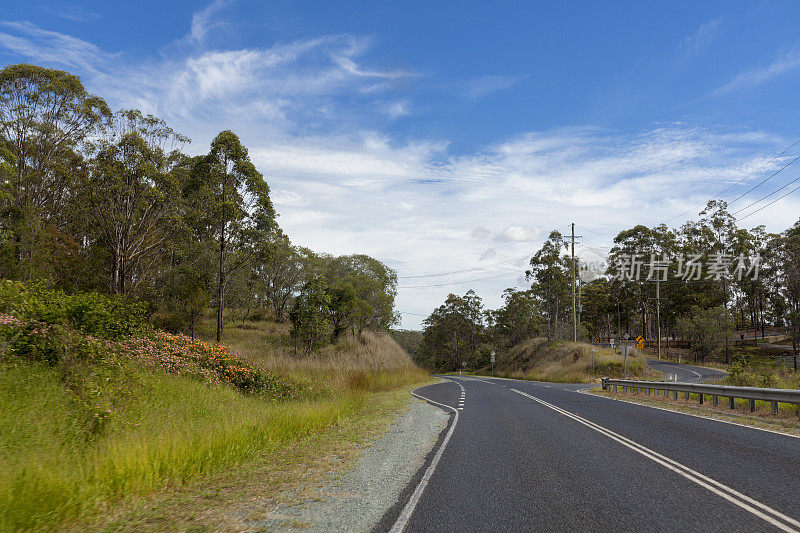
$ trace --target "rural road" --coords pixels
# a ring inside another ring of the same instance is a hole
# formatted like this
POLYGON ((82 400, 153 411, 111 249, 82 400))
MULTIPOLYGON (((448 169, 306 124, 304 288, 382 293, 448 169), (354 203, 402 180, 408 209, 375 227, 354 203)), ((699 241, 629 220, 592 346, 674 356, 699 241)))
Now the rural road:
POLYGON ((667 380, 688 383, 694 383, 712 380, 724 377, 727 373, 720 370, 683 364, 651 358, 646 359, 650 367, 665 374, 667 380), (672 378, 677 375, 677 379, 672 378))
POLYGON ((800 510, 797 505, 800 482, 800 440, 793 437, 612 400, 578 392, 588 385, 558 384, 484 378, 449 376, 448 381, 416 389, 415 393, 434 402, 452 415, 448 432, 417 483, 407 489, 402 511, 385 517, 377 529, 399 531, 684 531, 800 531, 800 510))

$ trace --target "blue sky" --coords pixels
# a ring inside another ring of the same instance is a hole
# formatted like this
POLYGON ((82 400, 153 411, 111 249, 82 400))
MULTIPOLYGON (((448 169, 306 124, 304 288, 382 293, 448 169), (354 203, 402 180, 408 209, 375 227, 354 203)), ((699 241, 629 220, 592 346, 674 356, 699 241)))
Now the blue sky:
MULTIPOLYGON (((463 293, 471 286, 494 307, 504 287, 523 285, 524 256, 532 254, 550 230, 575 222, 585 238, 579 252, 587 261, 603 254, 614 232, 637 223, 653 225, 692 209, 669 222, 675 226, 693 215, 695 206, 765 165, 722 197, 730 201, 800 153, 800 146, 770 161, 800 136, 800 35, 800 6, 795 2, 531 2, 264 2, 237 0, 210 2, 6 2, 0 13, 0 63, 30 62, 70 70, 115 108, 136 107, 158 115, 193 140, 186 150, 200 154, 219 130, 230 128, 239 133, 271 187, 282 225, 296 243, 335 254, 366 252, 391 264, 401 275, 398 303, 405 327, 413 327, 451 292, 463 293)), ((800 218, 800 191, 742 221, 747 226, 762 224, 777 232, 800 218)), ((800 176, 791 166, 731 206, 743 216, 767 203, 746 206, 800 176)))

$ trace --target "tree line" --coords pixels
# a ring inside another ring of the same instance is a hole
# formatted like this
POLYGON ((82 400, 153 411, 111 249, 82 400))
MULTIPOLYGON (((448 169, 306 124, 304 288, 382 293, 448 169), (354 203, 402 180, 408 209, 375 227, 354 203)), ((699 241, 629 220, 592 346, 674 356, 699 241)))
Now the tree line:
POLYGON ((204 155, 190 156, 182 151, 191 141, 168 126, 164 120, 135 109, 112 111, 102 98, 88 92, 76 75, 54 69, 20 63, 0 69, 0 276, 6 279, 43 282, 70 293, 101 292, 146 301, 157 326, 194 335, 199 318, 212 307, 216 316, 216 340, 224 338, 224 310, 239 309, 245 314, 268 308, 278 321, 291 320, 295 345, 307 353, 317 344, 334 340, 348 330, 357 335, 369 328, 384 329, 395 323, 396 272, 367 255, 334 257, 294 245, 279 226, 266 180, 251 161, 246 147, 232 130, 219 132, 204 155))
POLYGON ((423 322, 423 331, 416 357, 420 363, 430 368, 455 370, 465 361, 472 367, 485 366, 492 349, 505 349, 528 338, 543 337, 554 340, 572 340, 575 326, 581 341, 620 339, 625 335, 656 339, 660 330, 664 344, 676 339, 687 340, 698 361, 717 353, 729 363, 734 330, 752 344, 772 330, 789 334, 796 362, 800 342, 800 221, 780 233, 768 233, 763 225, 749 229, 740 227, 724 201, 713 200, 699 214, 699 219, 677 227, 636 225, 617 234, 600 270, 589 276, 590 266, 568 255, 569 238, 554 230, 538 251, 533 253, 525 274, 531 288, 523 290, 506 289, 503 294, 503 305, 497 310, 485 310, 481 300, 472 290, 461 296, 453 294, 423 322), (575 313, 578 323, 573 326, 572 267, 576 268, 577 299, 575 313), (659 270, 654 276, 645 270, 649 262, 659 270), (638 276, 629 275, 639 268, 638 276))

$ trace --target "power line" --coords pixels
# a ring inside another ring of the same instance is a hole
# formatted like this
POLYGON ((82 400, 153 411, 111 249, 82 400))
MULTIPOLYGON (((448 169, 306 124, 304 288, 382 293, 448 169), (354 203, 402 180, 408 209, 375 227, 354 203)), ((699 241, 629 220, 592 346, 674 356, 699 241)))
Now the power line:
MULTIPOLYGON (((399 261, 404 264, 417 263, 432 262, 450 259, 454 259, 468 256, 486 253, 487 249, 480 250, 451 256, 447 256, 435 258, 421 259, 417 260, 399 261)), ((517 245, 526 243, 523 241, 518 241, 516 242, 511 242, 494 246, 488 249, 500 248, 504 247, 517 245)))
POLYGON ((481 281, 493 279, 498 279, 510 276, 515 272, 510 272, 502 274, 496 275, 480 278, 475 279, 452 282, 443 283, 437 284, 419 285, 413 286, 399 286, 398 289, 432 288, 452 285, 456 285, 481 281))
MULTIPOLYGON (((453 259, 467 256, 486 253, 487 249, 480 250, 451 256, 403 261, 397 261, 404 264, 428 262, 440 261, 441 260, 453 259)), ((516 241, 490 247, 489 249, 499 248, 523 244, 532 244, 527 241, 516 241)), ((559 231, 568 228, 570 225, 566 225, 550 231, 559 231)))
POLYGON ((779 173, 795 162, 800 158, 800 154, 798 156, 766 178, 738 197, 729 203, 729 205, 734 203, 748 194, 765 183, 770 180, 779 173))
POLYGON ((800 190, 800 185, 787 193, 767 204, 738 219, 739 221, 743 220, 756 213, 760 211, 786 197, 798 190, 800 190))
POLYGON ((797 140, 781 152, 773 157, 756 169, 745 176, 737 182, 729 186, 704 203, 685 211, 666 220, 660 223, 664 224, 691 212, 696 210, 701 207, 705 206, 709 201, 720 197, 724 194, 742 183, 752 176, 759 172, 771 163, 783 155, 797 145, 800 144, 800 139, 797 140))
POLYGON ((483 265, 471 268, 446 272, 441 272, 437 273, 403 276, 398 276, 398 279, 426 278, 431 277, 438 277, 457 274, 486 270, 520 261, 528 258, 530 254, 525 254, 525 255, 518 257, 506 259, 493 264, 483 265))
POLYGON ((732 213, 734 215, 751 207, 761 202, 779 192, 795 182, 800 181, 800 177, 798 177, 772 192, 756 201, 732 213))
POLYGON ((615 237, 619 234, 618 233, 614 234, 610 233, 599 232, 580 225, 575 226, 583 230, 588 231, 595 234, 605 236, 610 236, 615 237))

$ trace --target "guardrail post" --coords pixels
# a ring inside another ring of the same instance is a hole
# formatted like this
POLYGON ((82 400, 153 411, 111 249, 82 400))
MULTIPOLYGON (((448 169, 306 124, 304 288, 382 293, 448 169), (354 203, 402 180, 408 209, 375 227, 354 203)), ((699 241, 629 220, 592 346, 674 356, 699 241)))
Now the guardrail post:
POLYGON ((778 413, 778 402, 774 401, 772 402, 771 403, 772 411, 772 415, 777 415, 778 413))
POLYGON ((751 413, 755 411, 755 401, 754 399, 750 399, 749 401, 750 411, 751 413))
POLYGON ((713 406, 718 406, 719 402, 718 396, 717 395, 713 395, 713 406))
POLYGON ((679 391, 675 390, 673 392, 673 399, 676 400, 678 399, 678 392, 679 391))
POLYGON ((650 394, 650 389, 647 387, 645 387, 645 393, 648 397, 650 394))
POLYGON ((613 388, 614 392, 616 393, 618 390, 617 385, 614 385, 613 388))
POLYGON ((703 393, 699 393, 698 396, 699 400, 699 404, 702 405, 704 402, 704 395, 703 393))
MULTIPOLYGON (((602 390, 607 390, 608 388, 608 379, 607 377, 603 377, 602 376, 601 381, 602 390)), ((616 390, 616 385, 615 387, 615 392, 616 390)))
POLYGON ((684 394, 685 396, 685 400, 689 400, 690 398, 690 394, 687 390, 684 394))
POLYGON ((729 409, 733 410, 734 408, 735 410, 735 398, 733 397, 729 397, 729 409))

